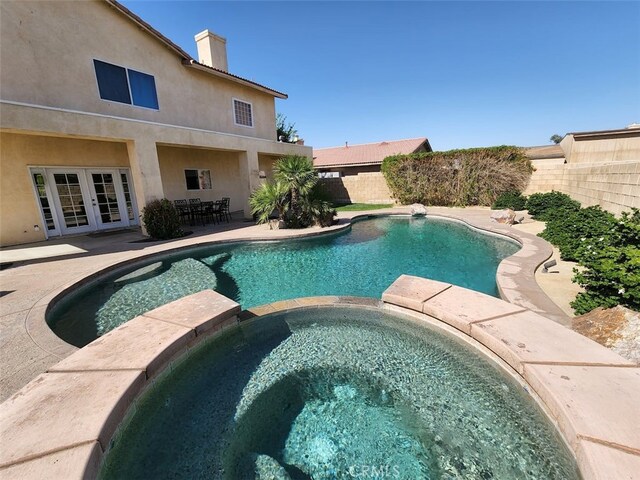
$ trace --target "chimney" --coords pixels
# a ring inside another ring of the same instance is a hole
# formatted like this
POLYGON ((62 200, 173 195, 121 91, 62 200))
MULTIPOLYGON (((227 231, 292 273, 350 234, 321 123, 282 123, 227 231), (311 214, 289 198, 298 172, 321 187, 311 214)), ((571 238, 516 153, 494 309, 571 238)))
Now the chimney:
POLYGON ((226 46, 226 39, 213 33, 208 30, 205 30, 194 36, 197 46, 199 63, 227 72, 228 68, 226 46))

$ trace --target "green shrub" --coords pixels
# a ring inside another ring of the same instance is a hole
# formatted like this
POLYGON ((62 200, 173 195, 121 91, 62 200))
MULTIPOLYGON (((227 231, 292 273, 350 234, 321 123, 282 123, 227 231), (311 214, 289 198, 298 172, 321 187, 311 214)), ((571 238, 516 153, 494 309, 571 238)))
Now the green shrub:
POLYGON ((617 222, 615 216, 608 212, 604 211, 598 206, 593 206, 575 211, 557 210, 553 217, 548 219, 545 230, 539 235, 558 247, 563 260, 577 261, 580 248, 585 245, 595 241, 596 249, 610 235, 617 222))
POLYGON ((491 209, 502 209, 509 208, 515 210, 524 210, 526 207, 527 198, 517 191, 510 191, 499 194, 491 209))
POLYGON ((150 237, 161 240, 177 238, 182 237, 184 234, 181 228, 178 212, 172 202, 166 199, 150 201, 142 210, 142 221, 150 237))
POLYGON ((510 146, 468 149, 442 152, 424 152, 405 155, 396 155, 385 158, 382 164, 382 171, 393 195, 401 204, 422 203, 428 205, 459 206, 476 205, 492 205, 500 194, 509 191, 522 191, 528 183, 532 170, 531 164, 521 148, 510 146))
POLYGON ((553 213, 559 210, 564 212, 563 214, 580 209, 580 203, 572 199, 567 194, 555 191, 548 193, 536 193, 529 196, 526 206, 529 213, 534 219, 543 221, 550 220, 561 213, 553 213))
MULTIPOLYGON (((576 314, 587 313, 597 307, 608 308, 621 305, 640 312, 640 211, 634 208, 632 213, 624 212, 619 219, 614 220, 609 230, 598 236, 580 237, 585 239, 576 250, 575 256, 582 269, 574 269, 574 280, 586 290, 578 294, 576 298, 571 304, 576 314)), ((608 220, 592 222, 592 228, 601 229, 608 220)), ((585 218, 605 218, 592 210, 585 218)))

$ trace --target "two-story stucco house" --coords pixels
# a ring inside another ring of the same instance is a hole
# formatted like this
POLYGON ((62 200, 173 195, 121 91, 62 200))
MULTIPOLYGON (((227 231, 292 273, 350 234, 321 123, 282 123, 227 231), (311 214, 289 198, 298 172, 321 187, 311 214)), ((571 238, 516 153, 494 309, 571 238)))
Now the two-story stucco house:
POLYGON ((230 196, 232 210, 243 210, 246 217, 249 213, 247 202, 250 192, 260 183, 260 171, 269 171, 274 160, 289 153, 310 156, 312 148, 277 142, 275 128, 275 98, 288 98, 285 94, 227 72, 226 40, 205 30, 196 36, 198 61, 115 0, 94 0, 78 2, 0 2, 0 23, 0 245, 11 245, 42 240, 53 236, 84 233, 139 224, 139 212, 148 201, 159 198, 213 200, 230 196))

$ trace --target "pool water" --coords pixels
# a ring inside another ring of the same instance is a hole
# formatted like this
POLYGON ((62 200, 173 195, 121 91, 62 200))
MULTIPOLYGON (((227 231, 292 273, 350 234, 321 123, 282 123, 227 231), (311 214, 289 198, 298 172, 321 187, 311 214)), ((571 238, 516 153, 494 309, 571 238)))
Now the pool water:
POLYGON ((386 217, 356 222, 348 232, 298 240, 234 243, 189 249, 178 254, 166 255, 109 276, 80 289, 57 303, 46 319, 54 332, 64 340, 76 346, 83 346, 101 335, 136 316, 166 303, 205 289, 213 289, 238 302, 245 308, 298 297, 329 295, 381 297, 382 292, 403 273, 447 282, 497 296, 495 277, 497 267, 502 259, 515 253, 520 247, 513 241, 480 233, 460 223, 434 218, 386 217))
POLYGON ((137 401, 135 412, 116 435, 101 472, 102 479, 193 478, 234 479, 326 479, 379 478, 424 479, 579 479, 575 461, 551 424, 521 386, 476 351, 455 338, 405 317, 374 308, 333 307, 304 309, 262 317, 242 324, 195 350, 137 401))

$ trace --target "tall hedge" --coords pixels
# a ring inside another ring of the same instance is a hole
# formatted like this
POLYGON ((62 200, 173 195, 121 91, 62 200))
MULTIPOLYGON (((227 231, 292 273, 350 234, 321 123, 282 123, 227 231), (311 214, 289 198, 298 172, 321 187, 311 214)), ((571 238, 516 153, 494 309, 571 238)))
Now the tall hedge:
POLYGON ((393 196, 402 204, 420 203, 428 205, 455 206, 482 205, 491 206, 500 194, 510 191, 521 191, 525 189, 533 169, 522 148, 511 146, 497 146, 499 147, 479 148, 438 152, 424 152, 405 155, 396 155, 385 158, 382 164, 382 171, 393 196))

